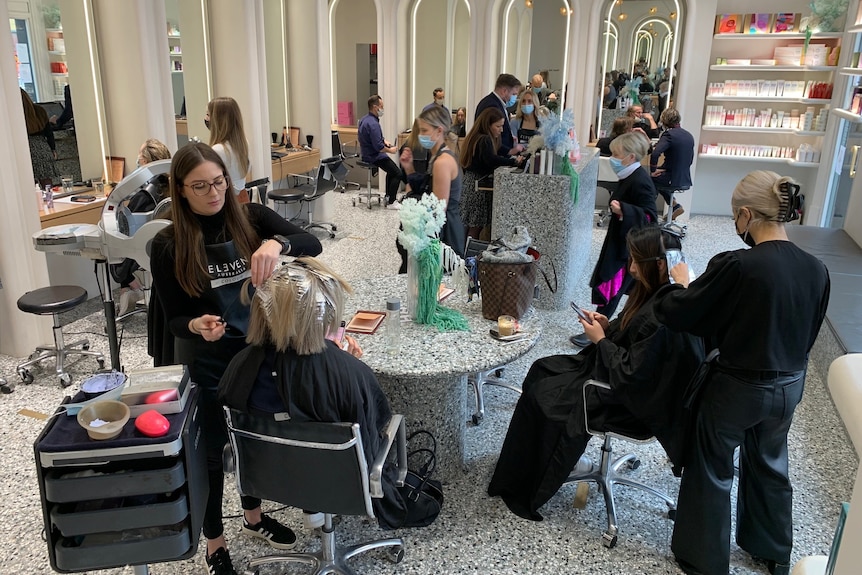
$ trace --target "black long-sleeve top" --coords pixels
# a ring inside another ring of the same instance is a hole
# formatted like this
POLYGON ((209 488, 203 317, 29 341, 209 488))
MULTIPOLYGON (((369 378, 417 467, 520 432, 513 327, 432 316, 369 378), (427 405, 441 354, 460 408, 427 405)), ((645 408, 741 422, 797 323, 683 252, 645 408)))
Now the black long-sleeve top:
MULTIPOLYGON (((200 338, 190 332, 188 326, 191 319, 206 314, 221 315, 223 310, 211 309, 208 303, 206 291, 199 297, 192 297, 183 290, 175 275, 175 267, 173 229, 173 224, 157 234, 153 240, 151 262, 153 277, 172 335, 182 338, 200 338)), ((262 241, 269 239, 276 235, 283 235, 290 239, 291 244, 290 255, 299 256, 303 255, 315 256, 321 253, 322 246, 316 237, 284 219, 274 211, 259 204, 250 203, 245 205, 250 222, 262 241)), ((196 215, 201 227, 206 245, 229 241, 223 211, 211 216, 196 215)))
POLYGON ((484 135, 479 138, 471 163, 466 169, 467 170, 482 177, 490 175, 497 167, 506 166, 514 166, 518 164, 513 157, 498 154, 494 147, 492 138, 488 135, 484 135))
POLYGON ((824 264, 789 241, 766 241, 752 248, 722 253, 712 258, 705 272, 686 289, 671 292, 657 304, 656 313, 658 320, 672 329, 707 337, 708 349, 717 347, 720 352, 719 362, 729 368, 757 371, 797 371, 805 368, 808 354, 817 336, 826 312, 830 289, 829 274, 824 264))

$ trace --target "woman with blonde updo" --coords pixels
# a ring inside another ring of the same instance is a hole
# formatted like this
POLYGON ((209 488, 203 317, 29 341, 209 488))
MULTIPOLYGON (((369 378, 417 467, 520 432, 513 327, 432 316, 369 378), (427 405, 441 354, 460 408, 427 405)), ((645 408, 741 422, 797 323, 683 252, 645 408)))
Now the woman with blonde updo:
POLYGON ((656 307, 656 318, 670 329, 702 336, 721 354, 711 365, 694 403, 696 407, 690 446, 684 465, 672 543, 675 557, 685 573, 725 575, 729 572, 731 493, 734 476, 734 450, 739 447, 739 481, 736 512, 736 543, 749 554, 766 561, 770 574, 789 574, 792 545, 792 489, 789 481, 787 439, 795 408, 802 396, 808 357, 825 316, 830 290, 829 276, 824 264, 789 241, 784 224, 799 218, 804 198, 794 180, 769 171, 754 171, 742 179, 734 190, 731 203, 736 234, 751 248, 716 254, 702 276, 690 284, 686 264, 679 264, 670 270, 674 281, 688 288, 668 294, 656 307))

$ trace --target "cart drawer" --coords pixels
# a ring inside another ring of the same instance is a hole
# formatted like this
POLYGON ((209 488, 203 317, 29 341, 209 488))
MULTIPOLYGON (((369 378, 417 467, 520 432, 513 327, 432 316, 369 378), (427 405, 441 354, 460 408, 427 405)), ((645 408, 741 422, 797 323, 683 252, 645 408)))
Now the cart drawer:
POLYGON ((103 532, 107 530, 118 531, 177 524, 187 517, 189 512, 188 501, 184 493, 178 493, 168 501, 153 503, 142 501, 135 502, 133 498, 114 499, 63 504, 54 506, 50 514, 52 523, 65 537, 103 532))
POLYGON ((122 567, 128 565, 137 565, 181 559, 193 549, 187 522, 182 525, 89 535, 82 538, 59 538, 54 546, 56 569, 62 572, 77 572, 95 569, 122 567))
POLYGON ((175 457, 166 459, 153 460, 156 464, 143 469, 129 469, 130 462, 123 467, 114 465, 101 468, 78 470, 67 468, 49 470, 45 476, 45 496, 48 501, 60 503, 73 502, 95 499, 115 498, 151 494, 171 493, 184 485, 186 480, 183 462, 175 457))

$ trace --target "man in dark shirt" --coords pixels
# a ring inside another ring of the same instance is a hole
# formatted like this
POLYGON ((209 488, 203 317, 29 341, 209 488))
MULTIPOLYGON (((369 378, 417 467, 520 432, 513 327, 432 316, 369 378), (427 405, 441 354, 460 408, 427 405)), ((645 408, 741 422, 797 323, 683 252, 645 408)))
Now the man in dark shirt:
POLYGON ((425 106, 422 111, 425 111, 435 106, 439 106, 448 113, 451 114, 450 110, 444 105, 445 99, 445 92, 442 87, 438 87, 433 90, 433 101, 425 106))
POLYGON ((672 192, 690 189, 692 182, 690 169, 694 156, 695 143, 692 134, 687 131, 680 126, 681 118, 679 112, 673 108, 668 108, 662 112, 660 119, 665 129, 653 151, 650 160, 650 171, 653 178, 653 183, 668 205, 672 204, 672 219, 676 218, 684 212, 683 208, 673 199, 672 192), (659 165, 659 160, 663 155, 663 163, 659 165))
POLYGON ((358 125, 358 138, 360 146, 361 157, 363 161, 374 165, 386 172, 386 189, 387 209, 400 209, 400 204, 396 203, 396 194, 401 181, 406 181, 402 171, 387 154, 393 154, 397 152, 397 148, 384 139, 380 125, 379 118, 383 115, 384 107, 382 98, 378 95, 372 95, 368 101, 368 114, 361 118, 358 125))
POLYGON ((487 95, 478 103, 475 113, 476 118, 485 108, 496 107, 504 114, 504 124, 501 136, 501 146, 497 153, 501 155, 516 155, 525 149, 523 145, 515 143, 509 120, 508 107, 515 104, 522 85, 514 75, 504 73, 499 75, 496 81, 494 91, 487 95))

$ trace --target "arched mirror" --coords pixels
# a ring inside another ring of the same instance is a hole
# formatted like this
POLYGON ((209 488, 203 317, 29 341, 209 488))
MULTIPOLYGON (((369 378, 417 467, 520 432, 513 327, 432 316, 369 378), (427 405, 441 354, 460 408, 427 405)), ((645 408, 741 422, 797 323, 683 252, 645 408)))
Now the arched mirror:
POLYGON ((563 101, 571 31, 572 2, 568 0, 507 0, 502 8, 502 57, 499 71, 513 74, 526 84, 534 74, 540 73, 549 89, 555 92, 562 106, 566 105, 563 101))
POLYGON ((332 100, 333 106, 332 113, 333 123, 344 126, 355 126, 358 119, 367 113, 367 101, 370 96, 379 93, 378 81, 377 22, 377 13, 374 0, 330 0, 329 7, 330 42, 332 100))
POLYGON ((454 112, 458 107, 465 106, 469 81, 468 68, 470 13, 466 0, 415 0, 409 9, 410 33, 410 55, 411 87, 409 95, 409 118, 416 118, 423 108, 434 101, 434 91, 438 88, 444 88, 444 100, 443 105, 454 112))
POLYGON ((675 88, 684 13, 684 3, 680 0, 605 0, 601 11, 605 16, 603 24, 603 43, 601 47, 599 65, 600 69, 596 103, 596 137, 602 137, 609 132, 614 120, 625 113, 626 96, 632 95, 631 84, 626 88, 626 79, 630 82, 638 75, 642 75, 641 86, 635 92, 639 101, 657 120, 661 111, 672 103, 675 88), (611 90, 605 90, 609 79, 612 83, 611 90))

